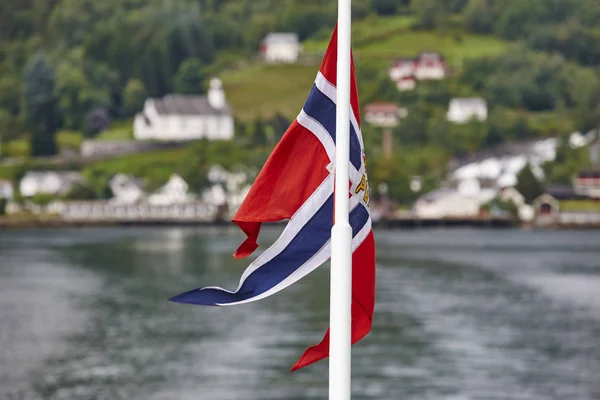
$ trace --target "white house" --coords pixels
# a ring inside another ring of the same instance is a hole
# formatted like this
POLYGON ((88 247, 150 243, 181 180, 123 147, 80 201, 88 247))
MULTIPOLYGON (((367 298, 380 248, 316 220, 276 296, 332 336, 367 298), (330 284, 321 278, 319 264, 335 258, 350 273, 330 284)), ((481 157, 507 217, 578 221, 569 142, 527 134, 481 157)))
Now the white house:
POLYGON ((232 112, 225 98, 225 94, 220 79, 211 79, 207 96, 171 95, 167 95, 160 99, 152 98, 146 100, 143 111, 135 116, 134 125, 134 136, 136 140, 182 141, 206 138, 212 140, 230 140, 234 134, 234 121, 232 112))
POLYGON ((367 123, 381 127, 394 127, 398 125, 400 119, 406 117, 407 113, 406 109, 401 107, 395 103, 370 103, 365 106, 365 120, 367 123))
POLYGON ((407 77, 413 77, 414 75, 416 64, 416 60, 411 58, 398 58, 394 63, 388 72, 391 80, 396 81, 402 78, 407 77))
POLYGON ((165 205, 189 203, 194 200, 194 196, 190 195, 188 185, 183 178, 176 174, 172 174, 168 182, 157 191, 148 197, 148 202, 153 205, 165 205))
POLYGON ((280 62, 289 63, 293 63, 297 61, 301 48, 297 33, 280 33, 274 32, 269 34, 260 42, 260 53, 266 63, 276 63, 280 62))
POLYGON ((516 188, 512 187, 506 187, 500 189, 499 194, 500 199, 503 201, 511 202, 518 207, 522 206, 522 205, 526 204, 525 200, 523 196, 516 188))
POLYGON ((478 216, 480 209, 480 201, 477 197, 465 196, 455 189, 443 188, 428 193, 422 196, 414 203, 412 211, 417 217, 427 219, 473 217, 478 216))
POLYGON ((0 198, 11 200, 14 196, 13 186, 11 181, 9 180, 0 180, 0 198))
POLYGON ((30 171, 24 175, 19 184, 19 190, 22 196, 29 197, 39 194, 58 195, 65 195, 70 191, 75 183, 84 181, 83 177, 78 171, 30 171))
POLYGON ((207 176, 208 180, 212 183, 217 183, 224 182, 226 181, 229 174, 227 170, 226 170, 221 166, 217 164, 211 166, 207 174, 207 176))
POLYGON ((399 78, 396 82, 396 86, 397 90, 402 91, 407 91, 414 90, 416 86, 416 78, 413 76, 407 76, 399 78))
POLYGON ((487 105, 484 99, 480 98, 455 98, 450 101, 447 117, 448 121, 456 123, 464 123, 474 119, 481 121, 487 120, 487 105))
POLYGON ((243 201, 250 189, 250 185, 248 184, 249 176, 247 172, 245 172, 245 168, 239 168, 233 171, 228 171, 219 165, 213 165, 208 172, 208 178, 211 186, 203 191, 202 196, 203 201, 214 207, 219 207, 227 205, 229 213, 235 213, 243 201))
POLYGON ((202 200, 207 204, 214 207, 219 207, 223 206, 227 204, 227 194, 222 184, 214 184, 209 188, 205 189, 202 194, 202 200))
POLYGON ((111 203, 126 204, 133 204, 138 202, 144 198, 145 194, 140 181, 134 179, 123 174, 117 174, 110 179, 109 184, 114 197, 111 199, 111 203))

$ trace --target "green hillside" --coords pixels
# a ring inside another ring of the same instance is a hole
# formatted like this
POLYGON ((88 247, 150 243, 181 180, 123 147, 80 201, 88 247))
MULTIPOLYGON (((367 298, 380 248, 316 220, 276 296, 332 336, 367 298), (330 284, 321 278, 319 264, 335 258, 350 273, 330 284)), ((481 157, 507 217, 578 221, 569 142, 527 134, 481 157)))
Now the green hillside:
POLYGON ((249 121, 258 117, 269 118, 280 112, 288 117, 295 116, 299 112, 309 92, 317 71, 318 65, 276 65, 270 66, 258 63, 242 70, 224 73, 220 75, 223 81, 227 99, 233 110, 236 118, 242 121, 249 121))
MULTIPOLYGON (((354 57, 358 70, 365 67, 376 68, 385 73, 393 60, 399 57, 413 57, 423 51, 438 51, 445 56, 450 67, 456 72, 461 70, 465 61, 476 58, 501 54, 509 47, 509 43, 489 35, 478 35, 462 31, 451 34, 433 31, 418 31, 411 29, 416 19, 406 16, 371 16, 353 23, 352 28, 354 57)), ((309 91, 323 53, 327 46, 331 33, 329 29, 325 29, 315 37, 302 42, 304 60, 300 63, 292 65, 265 65, 257 60, 250 66, 240 70, 223 72, 220 76, 224 82, 228 100, 234 111, 236 118, 247 121, 260 116, 269 118, 279 112, 291 118, 298 113, 309 91)), ((359 82, 362 87, 376 86, 379 82, 365 79, 359 82)))
MULTIPOLYGON (((40 166, 44 161, 36 157, 75 152, 83 139, 131 139, 131 119, 149 97, 159 97, 170 93, 204 94, 209 77, 220 76, 236 118, 235 141, 212 148, 221 163, 259 167, 291 120, 302 108, 336 20, 336 3, 317 0, 63 0, 44 1, 3 0, 0 5, 0 156, 13 158, 0 166, 0 176, 16 177, 27 167, 40 166), (297 32, 305 50, 295 65, 265 65, 257 58, 261 39, 270 32, 297 32)), ((389 183, 392 198, 401 202, 412 199, 407 183, 414 174, 424 177, 424 190, 436 186, 451 159, 469 157, 481 149, 513 142, 590 130, 600 126, 600 8, 597 0, 445 0, 353 0, 352 36, 361 104, 377 101, 394 102, 407 109, 408 115, 393 132, 393 157, 381 157, 381 130, 366 125, 362 126, 370 162, 370 184, 389 183), (412 92, 398 92, 386 72, 396 57, 412 57, 423 51, 436 51, 444 54, 451 72, 444 80, 420 82, 412 92), (488 105, 488 119, 457 126, 444 118, 450 100, 455 97, 482 97, 488 105)), ((173 170, 182 170, 190 178, 203 172, 211 159, 206 152, 184 153, 159 152, 102 162, 97 165, 72 165, 103 178, 117 170, 139 174, 156 186, 173 170), (198 166, 186 171, 187 163, 198 166)), ((566 183, 589 159, 563 145, 556 169, 548 167, 548 183, 566 183)))

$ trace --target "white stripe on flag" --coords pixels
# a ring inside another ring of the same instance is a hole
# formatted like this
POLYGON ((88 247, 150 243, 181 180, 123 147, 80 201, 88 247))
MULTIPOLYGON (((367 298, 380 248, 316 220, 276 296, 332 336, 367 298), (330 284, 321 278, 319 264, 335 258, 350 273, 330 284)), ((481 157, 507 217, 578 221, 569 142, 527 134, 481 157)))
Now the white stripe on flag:
MULTIPOLYGON (((315 84, 320 91, 324 94, 336 105, 336 87, 332 83, 327 80, 321 72, 318 72, 315 80, 315 84)), ((350 107, 350 118, 352 125, 356 132, 360 143, 361 148, 364 148, 364 145, 361 131, 356 117, 354 111, 352 107, 350 107)))
MULTIPOLYGON (((242 286, 247 278, 254 272, 281 253, 299 233, 300 231, 324 204, 333 192, 334 181, 334 177, 331 173, 296 212, 291 218, 280 236, 275 243, 256 258, 248 267, 242 275, 237 289, 233 291, 214 286, 202 288, 205 289, 216 289, 231 293, 237 292, 242 286)), ((274 294, 273 288, 268 291, 256 297, 239 302, 223 304, 217 304, 224 306, 251 302, 265 297, 265 293, 274 294)), ((276 291, 283 289, 283 286, 276 291)), ((300 279, 303 275, 296 279, 300 279)))
MULTIPOLYGON (((275 286, 255 297, 234 303, 216 304, 220 306, 226 306, 242 304, 256 301, 270 296, 288 287, 304 277, 316 269, 331 257, 331 240, 328 240, 320 250, 301 266, 291 274, 275 286)), ((352 254, 359 247, 368 235, 371 230, 371 218, 369 217, 364 225, 361 229, 352 239, 352 254)), ((352 197, 349 201, 349 208, 350 212, 359 205, 359 201, 352 197)))
POLYGON ((297 117, 298 123, 304 127, 316 136, 322 144, 331 162, 334 162, 335 158, 335 144, 332 137, 322 125, 317 121, 310 116, 302 109, 300 113, 297 117))

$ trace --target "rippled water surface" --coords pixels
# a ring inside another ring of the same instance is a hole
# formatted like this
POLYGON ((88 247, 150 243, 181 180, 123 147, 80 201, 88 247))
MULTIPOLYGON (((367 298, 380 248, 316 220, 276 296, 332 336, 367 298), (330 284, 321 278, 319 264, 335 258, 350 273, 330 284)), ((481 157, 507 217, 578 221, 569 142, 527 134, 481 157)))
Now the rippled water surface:
MULTIPOLYGON (((230 255, 243 238, 236 230, 219 228, 133 228, 123 229, 28 230, 0 232, 0 399, 212 400, 327 399, 327 362, 323 362, 294 373, 287 372, 305 347, 319 341, 328 323, 328 266, 323 267, 285 291, 257 303, 227 308, 195 307, 165 301, 171 295, 205 284, 234 288, 248 260, 234 260, 230 255)), ((353 399, 600 399, 600 231, 417 230, 413 231, 377 231, 378 271, 376 312, 372 334, 353 347, 353 399)), ((263 241, 266 245, 277 237, 278 230, 266 230, 263 241)))

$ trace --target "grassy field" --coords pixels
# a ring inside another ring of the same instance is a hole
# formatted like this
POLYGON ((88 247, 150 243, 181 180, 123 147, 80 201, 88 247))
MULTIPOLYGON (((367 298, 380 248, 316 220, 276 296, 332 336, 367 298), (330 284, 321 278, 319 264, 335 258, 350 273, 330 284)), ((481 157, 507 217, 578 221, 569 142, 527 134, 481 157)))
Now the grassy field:
MULTIPOLYGON (((372 16, 352 24, 352 44, 354 49, 360 48, 378 39, 386 38, 396 33, 409 30, 414 23, 414 17, 408 16, 378 17, 372 16)), ((317 52, 324 52, 330 39, 331 34, 331 30, 322 30, 314 37, 303 42, 303 51, 310 53, 317 52)))
POLYGON ((98 135, 95 139, 98 140, 110 141, 117 140, 133 140, 133 121, 134 120, 130 119, 125 120, 113 122, 109 128, 98 135))
POLYGON ((30 152, 30 146, 29 139, 25 137, 17 139, 1 143, 0 152, 0 156, 5 157, 25 157, 29 156, 30 152))
POLYGON ((591 211, 600 212, 600 201, 582 200, 569 200, 565 201, 559 201, 559 207, 560 211, 587 211, 587 212, 591 211))
MULTIPOLYGON (((354 56, 356 64, 360 69, 361 64, 372 66, 385 70, 397 57, 412 57, 423 51, 440 51, 446 58, 451 68, 459 71, 465 60, 502 53, 508 48, 508 43, 489 36, 474 35, 462 32, 445 34, 431 31, 417 31, 410 29, 414 18, 405 16, 393 17, 372 17, 354 23, 352 28, 354 56)), ((300 110, 307 96, 323 53, 328 43, 331 32, 324 31, 303 43, 304 58, 308 56, 309 61, 292 65, 265 65, 257 61, 246 68, 235 71, 226 72, 221 75, 228 100, 237 119, 248 121, 258 116, 269 117, 279 112, 293 118, 300 110)), ((361 81, 361 86, 370 84, 361 81)))
POLYGON ((288 65, 272 66, 257 64, 248 68, 222 75, 222 78, 227 99, 233 110, 236 118, 245 121, 249 121, 259 116, 267 119, 278 113, 291 117, 298 114, 309 92, 317 72, 318 64, 312 65, 288 65))
POLYGON ((82 172, 87 176, 100 175, 106 178, 118 173, 122 173, 138 177, 146 177, 149 181, 147 182, 149 187, 153 188, 157 187, 167 181, 171 174, 177 170, 182 161, 185 157, 187 150, 186 148, 171 150, 165 150, 127 155, 125 156, 101 161, 90 164, 83 168, 82 172))
MULTIPOLYGON (((423 51, 437 51, 443 53, 452 68, 460 68, 462 63, 466 59, 498 54, 506 50, 508 43, 490 36, 477 35, 461 32, 442 33, 442 32, 411 30, 414 18, 406 16, 394 16, 392 17, 374 17, 361 20, 352 26, 353 48, 357 64, 361 62, 383 62, 387 64, 398 57, 412 57, 423 51)), ((325 50, 330 36, 319 35, 318 39, 311 39, 304 42, 303 47, 306 52, 316 52, 325 50)))
POLYGON ((574 118, 566 112, 530 112, 526 114, 531 128, 539 132, 544 132, 545 135, 552 134, 559 134, 567 132, 572 132, 576 131, 576 126, 574 118))
POLYGON ((5 179, 12 180, 16 172, 20 167, 21 166, 15 165, 0 165, 0 179, 5 179))
POLYGON ((165 167, 173 170, 175 165, 181 162, 182 158, 186 153, 186 148, 171 150, 162 150, 144 153, 138 153, 101 161, 90 164, 90 167, 105 171, 109 174, 115 174, 121 172, 126 174, 143 175, 143 171, 150 168, 161 168, 165 167))
POLYGON ((82 132, 64 130, 57 132, 56 137, 56 142, 60 149, 68 149, 77 152, 79 152, 81 144, 84 138, 82 132))

